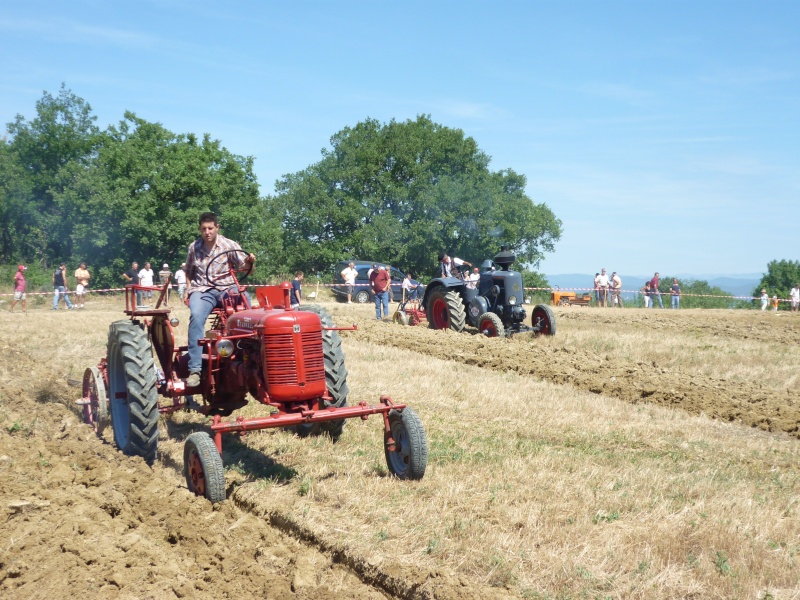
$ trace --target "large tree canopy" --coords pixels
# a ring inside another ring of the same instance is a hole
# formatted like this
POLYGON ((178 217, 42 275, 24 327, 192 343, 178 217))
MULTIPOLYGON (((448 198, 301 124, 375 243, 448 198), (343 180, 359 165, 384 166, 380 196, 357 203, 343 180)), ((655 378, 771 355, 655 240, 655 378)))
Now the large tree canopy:
MULTIPOLYGON (((800 284, 800 261, 784 260, 771 260, 767 266, 767 272, 762 278, 757 287, 754 289, 752 294, 754 298, 758 298, 761 294, 761 289, 766 289, 771 298, 774 294, 781 298, 788 298, 791 288, 800 284)), ((781 302, 780 309, 787 309, 789 304, 781 302)), ((754 300, 754 305, 759 301, 754 300)))
POLYGON ((322 160, 300 172, 284 176, 277 184, 277 195, 269 200, 284 224, 283 242, 287 269, 302 268, 326 271, 338 260, 351 257, 381 260, 421 273, 433 270, 439 252, 446 251, 471 261, 493 257, 501 243, 508 243, 521 261, 536 264, 560 237, 561 223, 545 204, 536 204, 524 193, 525 177, 510 170, 490 172, 488 156, 479 149, 475 141, 460 130, 437 125, 426 116, 419 116, 415 121, 381 123, 370 119, 342 130, 331 138, 331 148, 322 151, 322 160))

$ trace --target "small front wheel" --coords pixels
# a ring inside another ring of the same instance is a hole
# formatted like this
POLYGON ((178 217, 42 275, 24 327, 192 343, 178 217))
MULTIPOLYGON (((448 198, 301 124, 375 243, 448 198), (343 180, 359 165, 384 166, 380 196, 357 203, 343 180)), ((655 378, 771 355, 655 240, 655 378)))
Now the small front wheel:
POLYGON ((225 484, 223 463, 220 455, 211 437, 206 432, 197 432, 188 436, 184 445, 184 469, 187 485, 190 491, 199 496, 203 496, 211 502, 216 503, 225 500, 225 484))
POLYGON ((407 326, 409 325, 409 318, 407 314, 403 311, 398 310, 394 313, 393 318, 393 322, 400 325, 407 326))
POLYGON ((539 304, 535 306, 532 312, 532 326, 536 335, 555 335, 556 331, 556 325, 555 316, 551 309, 548 306, 539 304))
POLYGON ((499 337, 503 336, 505 332, 504 327, 499 317, 495 313, 486 312, 479 317, 478 324, 478 328, 480 332, 488 337, 499 337))
POLYGON ((387 465, 390 472, 400 479, 420 480, 424 475, 427 463, 427 441, 424 429, 418 415, 411 409, 407 407, 401 411, 391 410, 388 415, 390 431, 386 433, 385 446, 385 453, 387 465), (394 442, 394 449, 390 451, 390 437, 394 442))

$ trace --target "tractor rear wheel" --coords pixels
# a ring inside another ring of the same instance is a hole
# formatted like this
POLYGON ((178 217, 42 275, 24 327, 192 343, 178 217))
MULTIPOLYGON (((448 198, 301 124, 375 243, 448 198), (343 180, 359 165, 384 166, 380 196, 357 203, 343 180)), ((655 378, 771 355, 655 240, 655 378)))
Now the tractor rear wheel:
POLYGON ((478 320, 478 328, 480 332, 488 337, 502 337, 505 332, 504 327, 499 317, 495 313, 486 312, 481 315, 478 320))
POLYGON ((463 331, 465 324, 466 314, 461 297, 456 291, 440 287, 430 293, 426 309, 426 315, 431 328, 436 329, 450 329, 457 332, 463 331))
POLYGON ((111 324, 108 336, 107 357, 109 406, 116 446, 125 454, 143 457, 148 464, 152 464, 156 457, 158 438, 158 422, 159 418, 156 374, 152 351, 145 331, 137 324, 129 320, 123 320, 111 324))
POLYGON ((83 396, 82 400, 87 403, 83 405, 83 419, 85 423, 92 425, 95 432, 100 435, 108 423, 108 405, 105 381, 101 372, 97 367, 91 367, 86 369, 83 379, 83 396))
MULTIPOLYGON (((325 372, 328 392, 333 399, 333 403, 325 402, 325 408, 335 407, 339 408, 347 405, 347 398, 349 391, 347 384, 347 371, 345 365, 345 356, 342 349, 341 338, 336 331, 322 331, 325 372)), ((342 434, 345 418, 308 425, 299 425, 296 430, 301 437, 313 434, 326 433, 336 442, 342 434)), ((331 327, 335 326, 327 310, 318 305, 301 305, 297 310, 316 313, 320 318, 322 327, 331 327)))
POLYGON ((388 446, 388 433, 386 437, 385 455, 388 468, 391 473, 400 479, 420 480, 424 475, 427 463, 427 439, 420 419, 412 409, 406 407, 401 411, 391 410, 388 415, 391 434, 396 448, 391 452, 388 446))
POLYGON ((409 318, 407 314, 403 311, 398 311, 394 312, 393 319, 393 323, 401 325, 408 326, 409 322, 409 318))
POLYGON ((215 444, 207 432, 195 432, 187 437, 184 446, 184 471, 188 489, 195 494, 204 497, 213 503, 224 501, 226 495, 223 463, 215 444))
POLYGON ((536 335, 555 335, 556 331, 556 325, 554 313, 552 311, 548 306, 539 304, 535 306, 532 312, 532 326, 537 330, 536 335))

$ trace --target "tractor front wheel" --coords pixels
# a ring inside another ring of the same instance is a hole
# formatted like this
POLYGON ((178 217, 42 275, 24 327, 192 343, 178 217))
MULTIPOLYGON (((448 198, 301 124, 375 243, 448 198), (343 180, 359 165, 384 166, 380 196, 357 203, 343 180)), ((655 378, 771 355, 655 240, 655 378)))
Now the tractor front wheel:
POLYGON ((488 337, 499 337, 503 336, 505 332, 504 327, 499 317, 495 313, 486 312, 481 315, 478 320, 478 328, 480 332, 488 337))
POLYGON ((225 500, 225 483, 223 463, 215 444, 207 432, 197 432, 188 436, 184 445, 184 471, 188 489, 196 495, 206 497, 212 504, 225 500))
POLYGON ((113 322, 109 330, 107 352, 108 396, 115 443, 124 454, 143 457, 148 464, 152 464, 156 457, 158 438, 158 422, 159 418, 156 374, 152 351, 145 331, 137 324, 129 320, 113 322))
POLYGON ((92 425, 95 432, 100 435, 108 423, 108 405, 106 389, 106 385, 102 374, 97 367, 91 367, 86 369, 83 379, 83 419, 85 423, 92 425))
POLYGON ((457 291, 440 287, 431 292, 426 308, 426 315, 431 328, 436 329, 450 329, 457 332, 463 331, 465 324, 466 314, 461 297, 457 291))
POLYGON ((555 316, 551 309, 548 306, 539 304, 535 306, 532 312, 532 325, 535 330, 537 335, 555 335, 556 331, 556 325, 555 316))
POLYGON ((390 473, 400 479, 407 479, 418 480, 423 477, 426 469, 428 452, 426 435, 420 419, 412 409, 406 407, 402 411, 392 410, 388 414, 391 436, 394 442, 394 450, 389 450, 389 433, 386 434, 385 447, 386 462, 390 473))

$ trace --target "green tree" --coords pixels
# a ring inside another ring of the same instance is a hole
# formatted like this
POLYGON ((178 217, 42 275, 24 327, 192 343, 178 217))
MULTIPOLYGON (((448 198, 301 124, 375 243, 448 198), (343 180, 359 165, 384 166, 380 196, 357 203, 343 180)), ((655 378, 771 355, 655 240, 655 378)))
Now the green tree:
POLYGON ((488 156, 479 149, 475 141, 460 130, 437 125, 426 115, 413 120, 381 124, 372 118, 342 130, 331 138, 331 148, 322 150, 322 160, 301 172, 286 175, 277 183, 277 194, 268 201, 284 226, 283 243, 286 253, 286 269, 326 271, 339 259, 353 257, 387 261, 418 273, 433 273, 439 252, 446 251, 473 262, 494 256, 501 242, 508 243, 522 262, 535 265, 560 237, 561 223, 545 204, 536 204, 524 194, 525 177, 510 170, 490 172, 488 156))
MULTIPOLYGON (((759 284, 753 291, 752 295, 756 298, 760 297, 762 289, 766 289, 771 299, 774 294, 783 299, 789 298, 789 294, 792 287, 800 284, 800 261, 784 260, 774 260, 768 263, 767 268, 767 272, 762 278, 759 284)), ((779 305, 779 309, 784 310, 788 310, 789 304, 782 301, 779 305)), ((753 305, 759 304, 759 300, 754 300, 753 305)))
MULTIPOLYGON (((683 282, 679 282, 681 286, 682 296, 680 302, 681 308, 729 308, 735 304, 730 293, 716 286, 711 286, 706 280, 690 280, 683 282), (687 294, 694 294, 699 296, 687 296, 687 294)), ((666 291, 665 302, 669 303, 669 285, 671 285, 672 277, 668 278, 669 284, 664 291, 661 283, 668 280, 666 278, 658 283, 663 295, 666 291)))

